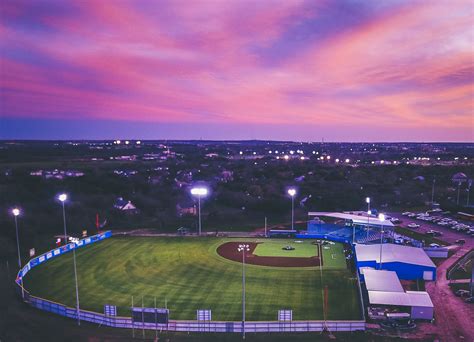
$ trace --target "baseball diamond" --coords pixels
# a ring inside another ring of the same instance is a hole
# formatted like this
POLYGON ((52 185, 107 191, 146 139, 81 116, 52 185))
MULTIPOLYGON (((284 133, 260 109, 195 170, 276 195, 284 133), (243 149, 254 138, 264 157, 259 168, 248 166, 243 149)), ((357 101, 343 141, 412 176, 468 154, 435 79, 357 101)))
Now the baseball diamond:
MULTIPOLYGON (((241 296, 241 280, 242 272, 241 255, 237 251, 238 244, 244 242, 251 247, 246 261, 247 303, 246 316, 249 321, 276 320, 278 309, 292 309, 294 320, 323 320, 323 287, 328 287, 327 318, 334 320, 353 320, 362 318, 356 276, 346 263, 343 245, 338 243, 320 248, 323 255, 319 256, 318 247, 307 240, 303 244, 290 239, 206 238, 162 237, 114 237, 91 246, 76 250, 81 309, 103 313, 104 304, 116 305, 119 316, 131 316, 132 296, 136 306, 153 307, 155 298, 159 307, 167 307, 170 311, 170 319, 195 320, 197 309, 211 309, 213 320, 228 321, 239 321, 242 315, 241 296), (308 257, 271 255, 293 253, 304 253, 308 257), (280 246, 292 245, 296 250, 286 251, 280 246), (258 254, 254 255, 257 246, 266 246, 258 254), (319 265, 323 259, 321 272, 319 265)), ((32 295, 74 307, 75 303, 71 252, 33 268, 24 278, 25 287, 32 295)))

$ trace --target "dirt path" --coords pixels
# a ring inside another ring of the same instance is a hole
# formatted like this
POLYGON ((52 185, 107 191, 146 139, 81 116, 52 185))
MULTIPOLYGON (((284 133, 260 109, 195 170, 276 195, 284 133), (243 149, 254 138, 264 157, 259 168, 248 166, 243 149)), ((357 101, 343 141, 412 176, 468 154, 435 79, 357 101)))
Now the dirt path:
POLYGON ((464 303, 462 299, 455 296, 449 287, 449 282, 446 278, 447 269, 457 261, 461 257, 474 247, 474 241, 469 241, 452 256, 439 265, 437 269, 437 278, 436 282, 427 282, 426 289, 432 299, 435 309, 435 330, 441 341, 474 341, 474 305, 464 303))

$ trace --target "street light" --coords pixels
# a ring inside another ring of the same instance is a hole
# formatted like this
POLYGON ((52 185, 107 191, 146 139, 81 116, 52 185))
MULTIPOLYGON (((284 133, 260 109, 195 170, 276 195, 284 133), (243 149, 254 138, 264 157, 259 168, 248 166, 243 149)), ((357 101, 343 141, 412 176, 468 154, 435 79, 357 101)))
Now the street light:
MULTIPOLYGON (((77 245, 74 241, 73 253, 73 257, 74 273, 75 278, 76 300, 76 309, 77 315, 78 325, 80 325, 80 312, 79 301, 78 280, 77 276, 76 255, 75 250, 77 245)), ((67 236, 66 221, 65 206, 65 202, 68 198, 67 194, 63 193, 58 196, 59 201, 63 202, 62 203, 63 215, 64 235, 65 239, 65 247, 67 244, 67 236)))
POLYGON ((287 191, 291 198, 292 202, 292 207, 291 224, 291 230, 294 230, 294 198, 296 194, 296 189, 294 188, 289 188, 287 191))
POLYGON ((247 244, 239 244, 238 251, 238 252, 242 252, 242 338, 245 339, 245 301, 246 297, 245 292, 245 253, 250 251, 250 246, 247 244))
POLYGON ((198 235, 201 235, 201 229, 202 225, 201 220, 201 197, 206 196, 208 193, 208 189, 204 187, 195 187, 191 189, 191 194, 195 196, 197 196, 198 200, 198 227, 199 225, 198 235))
POLYGON ((382 269, 382 257, 383 235, 384 231, 383 230, 383 226, 385 219, 385 215, 382 213, 380 213, 378 217, 378 218, 381 222, 380 247, 380 256, 379 265, 379 269, 382 269))
MULTIPOLYGON (((17 218, 20 214, 20 210, 17 208, 12 209, 12 211, 14 217, 16 232, 17 247, 18 257, 18 264, 20 271, 21 269, 21 257, 20 253, 19 240, 18 225, 17 218)), ((24 294, 23 281, 21 276, 20 281, 21 281, 22 297, 24 300, 24 294)))

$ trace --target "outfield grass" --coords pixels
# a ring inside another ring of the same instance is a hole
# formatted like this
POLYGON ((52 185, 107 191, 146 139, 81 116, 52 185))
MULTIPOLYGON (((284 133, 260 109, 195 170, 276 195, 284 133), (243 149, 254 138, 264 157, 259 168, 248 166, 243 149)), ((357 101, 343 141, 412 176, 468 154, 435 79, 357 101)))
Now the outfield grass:
MULTIPOLYGON (((241 320, 241 280, 242 264, 224 259, 216 254, 216 247, 225 242, 234 240, 226 238, 167 238, 115 237, 76 251, 81 308, 103 313, 103 304, 113 304, 118 306, 119 315, 129 316, 132 296, 136 306, 141 306, 143 297, 144 305, 152 308, 155 296, 159 307, 169 306, 171 319, 195 319, 197 309, 212 309, 213 320, 241 320)), ((328 319, 360 319, 360 312, 356 277, 336 258, 334 264, 323 267, 322 278, 318 267, 292 268, 281 268, 246 265, 247 312, 247 320, 277 320, 277 309, 292 308, 295 320, 312 319, 323 319, 322 298, 322 287, 328 285, 328 319)), ((34 295, 71 306, 75 306, 75 297, 72 252, 37 266, 24 279, 26 288, 34 295)), ((322 249, 324 257, 329 260, 325 254, 334 254, 329 250, 322 249)), ((342 247, 339 243, 330 248, 342 247)))
POLYGON ((266 239, 261 243, 259 243, 253 253, 254 254, 260 256, 292 257, 304 257, 306 258, 318 256, 318 246, 311 244, 312 240, 282 240, 278 239, 274 240, 266 239), (289 245, 296 249, 293 250, 283 250, 284 247, 289 245))

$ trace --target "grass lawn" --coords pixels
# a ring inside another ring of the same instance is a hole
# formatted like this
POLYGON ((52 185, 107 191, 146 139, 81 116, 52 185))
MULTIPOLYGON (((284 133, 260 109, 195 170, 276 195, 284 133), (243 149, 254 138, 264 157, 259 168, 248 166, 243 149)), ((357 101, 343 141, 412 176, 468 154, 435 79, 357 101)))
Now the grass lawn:
POLYGON ((273 240, 267 239, 263 240, 261 239, 262 243, 258 244, 253 254, 260 256, 266 256, 289 257, 303 257, 307 258, 311 257, 318 256, 318 246, 311 244, 312 240, 286 240, 275 239, 273 240), (292 246, 295 250, 283 250, 284 247, 289 245, 292 246), (294 241, 299 241, 298 243, 294 241))
MULTIPOLYGON (((103 312, 103 304, 117 305, 120 316, 129 316, 132 297, 136 306, 142 306, 142 296, 145 306, 152 307, 155 296, 159 307, 169 306, 171 319, 195 319, 197 309, 211 309, 213 320, 241 320, 241 264, 220 257, 215 250, 221 243, 237 239, 221 238, 115 237, 76 251, 81 309, 103 312)), ((324 257, 340 267, 323 267, 322 278, 318 267, 287 268, 246 265, 247 312, 247 320, 276 320, 278 309, 292 308, 294 320, 323 319, 322 296, 322 287, 328 285, 328 319, 361 319, 356 277, 339 260, 331 258, 333 248, 343 248, 337 243, 328 250, 323 249, 324 257)), ((75 295, 72 253, 68 253, 39 266, 30 271, 24 280, 26 288, 34 295, 71 306, 75 306, 75 295)))

